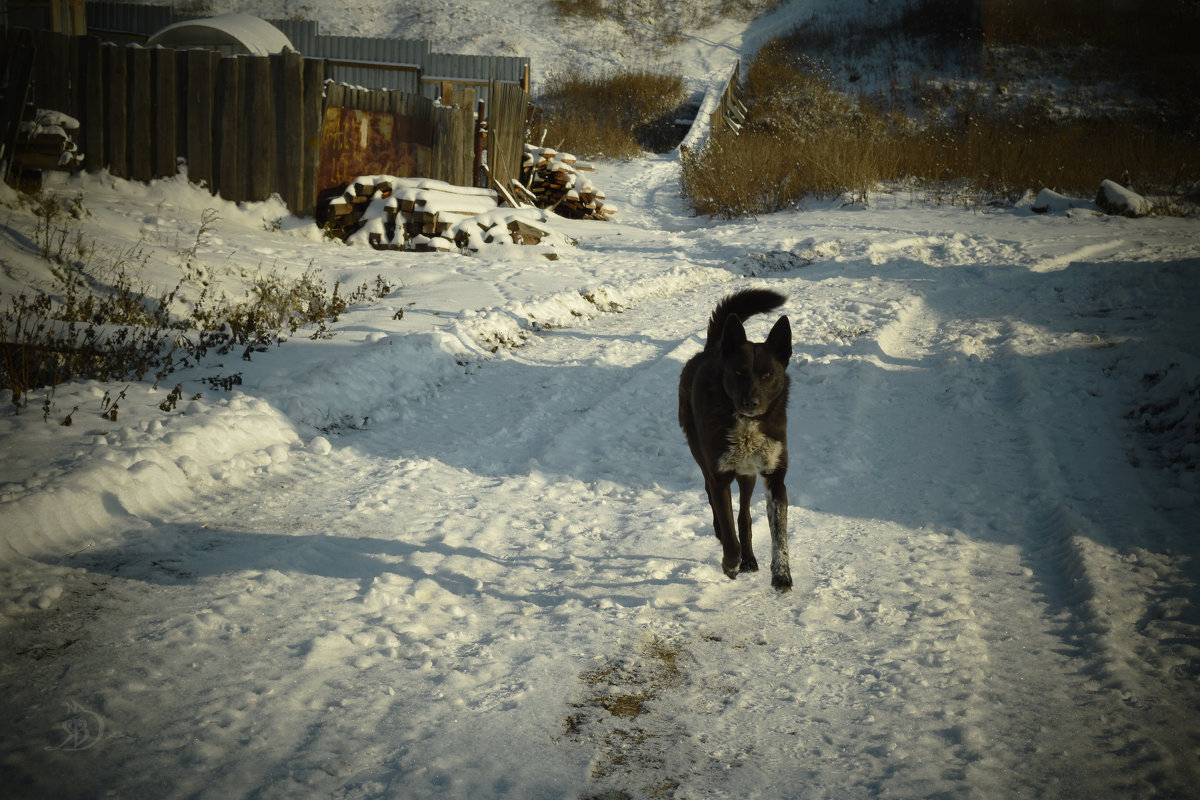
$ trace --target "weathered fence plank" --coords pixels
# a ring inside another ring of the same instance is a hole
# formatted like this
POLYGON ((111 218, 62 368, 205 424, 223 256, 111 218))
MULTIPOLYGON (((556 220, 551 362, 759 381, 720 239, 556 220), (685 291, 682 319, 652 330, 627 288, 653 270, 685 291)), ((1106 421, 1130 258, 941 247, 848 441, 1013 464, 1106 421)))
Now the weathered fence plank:
POLYGON ((740 86, 740 60, 734 67, 716 108, 713 112, 710 119, 710 131, 715 132, 722 128, 730 130, 735 134, 739 132, 744 121, 746 109, 741 103, 737 96, 740 86))
POLYGON ((176 171, 176 118, 178 90, 175 71, 176 61, 175 52, 167 49, 150 50, 153 67, 153 119, 154 129, 152 138, 153 148, 152 176, 173 176, 176 171))
POLYGON ((298 205, 289 206, 295 214, 313 215, 318 191, 316 177, 319 164, 320 141, 324 110, 323 101, 323 92, 325 84, 325 69, 322 61, 314 59, 305 59, 303 65, 303 128, 301 182, 299 188, 298 205))
POLYGON ((82 41, 80 62, 83 66, 81 88, 83 93, 84 101, 80 120, 85 169, 94 171, 103 168, 107 162, 105 158, 105 132, 104 69, 103 48, 99 39, 94 37, 85 37, 82 41))
POLYGON ((213 163, 214 143, 213 139, 215 94, 214 83, 217 56, 216 52, 194 49, 187 52, 187 112, 186 121, 187 137, 186 152, 188 176, 191 181, 204 184, 211 189, 215 187, 213 163))
POLYGON ((273 165, 275 152, 274 139, 276 133, 274 96, 270 70, 271 61, 268 56, 240 58, 246 62, 244 128, 242 132, 246 159, 243 167, 247 180, 245 199, 258 202, 265 199, 271 194, 273 165))
MULTIPOLYGON (((152 49, 104 44, 98 37, 56 37, 58 48, 36 76, 43 98, 57 97, 57 109, 79 118, 86 169, 108 169, 113 176, 144 181, 174 175, 183 156, 190 180, 231 201, 260 200, 278 192, 294 213, 312 215, 318 192, 331 187, 317 185, 322 135, 326 108, 358 109, 395 118, 379 129, 394 131, 386 147, 406 150, 402 171, 415 177, 433 177, 469 186, 476 182, 476 106, 483 91, 452 90, 453 107, 438 107, 432 100, 415 93, 383 90, 371 91, 325 82, 328 70, 324 61, 290 53, 266 57, 222 57, 213 51, 152 49)), ((495 163, 511 158, 510 173, 518 175, 527 95, 507 83, 502 89, 489 87, 500 99, 488 105, 495 163), (499 111, 508 106, 502 95, 515 90, 516 109, 504 116, 499 111), (515 124, 511 143, 502 130, 515 124)), ((0 32, 6 42, 17 35, 15 31, 0 32)), ((52 35, 36 32, 37 42, 52 35)))
POLYGON ((289 175, 298 175, 302 167, 302 146, 304 137, 303 114, 303 58, 296 53, 285 53, 270 56, 270 64, 274 86, 272 94, 280 100, 275 114, 274 149, 272 164, 271 186, 276 188, 290 209, 298 206, 301 180, 286 180, 289 175))
POLYGON ((431 168, 433 178, 457 185, 472 185, 471 166, 473 162, 474 112, 473 99, 471 105, 463 107, 437 106, 433 118, 433 161, 431 168))
POLYGON ((151 59, 152 51, 139 48, 124 48, 124 53, 128 57, 132 83, 129 110, 129 177, 146 183, 154 177, 152 157, 152 140, 151 136, 153 116, 151 81, 151 59))
POLYGON ((493 81, 489 88, 488 103, 488 138, 487 153, 488 165, 492 178, 508 191, 512 180, 520 178, 524 152, 526 118, 528 111, 529 95, 518 85, 493 81))
POLYGON ((107 83, 105 95, 105 121, 106 127, 104 160, 113 175, 123 177, 128 175, 127 144, 128 140, 127 129, 128 112, 127 93, 128 71, 124 48, 113 46, 103 47, 107 83))
POLYGON ((217 92, 215 106, 215 128, 217 135, 214 150, 217 168, 215 176, 219 195, 227 199, 237 201, 246 199, 241 161, 242 141, 239 132, 242 109, 240 94, 242 86, 241 76, 244 72, 244 58, 221 58, 217 65, 217 92))

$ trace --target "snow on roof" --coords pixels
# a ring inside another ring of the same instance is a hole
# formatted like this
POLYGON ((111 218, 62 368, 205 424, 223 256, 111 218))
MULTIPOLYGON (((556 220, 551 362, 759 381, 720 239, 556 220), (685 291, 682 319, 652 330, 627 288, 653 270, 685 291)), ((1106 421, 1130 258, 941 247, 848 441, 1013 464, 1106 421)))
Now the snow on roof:
POLYGON ((295 48, 285 34, 268 22, 253 15, 241 13, 229 13, 206 18, 189 20, 170 25, 158 31, 147 42, 147 46, 161 45, 170 46, 210 46, 218 48, 232 46, 236 52, 254 55, 265 55, 295 48))

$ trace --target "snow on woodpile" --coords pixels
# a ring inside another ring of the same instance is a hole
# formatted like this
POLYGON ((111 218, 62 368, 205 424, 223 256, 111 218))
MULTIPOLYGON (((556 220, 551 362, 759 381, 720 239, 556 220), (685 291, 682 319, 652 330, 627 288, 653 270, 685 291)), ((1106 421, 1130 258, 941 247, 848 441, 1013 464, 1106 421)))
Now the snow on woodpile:
POLYGON ((519 193, 526 199, 540 207, 552 210, 559 215, 577 219, 606 220, 617 213, 617 209, 606 203, 606 194, 595 186, 589 175, 596 170, 592 164, 580 161, 573 155, 550 148, 526 144, 519 193))
POLYGON ((1043 188, 1029 206, 1033 211, 1039 213, 1065 213, 1078 209, 1130 217, 1141 217, 1154 213, 1151 201, 1114 181, 1106 179, 1102 181, 1094 200, 1066 196, 1048 188, 1043 188))
POLYGON ((328 202, 329 221, 325 224, 327 233, 350 244, 365 245, 378 249, 474 253, 489 247, 513 244, 555 246, 568 243, 567 238, 556 233, 547 224, 548 214, 534 207, 512 208, 499 206, 495 192, 489 189, 459 186, 433 179, 376 175, 359 177, 328 202))
POLYGON ((1067 196, 1048 188, 1043 188, 1037 195, 1031 207, 1034 212, 1041 213, 1065 213, 1073 209, 1081 209, 1096 210, 1095 204, 1087 200, 1067 196))
POLYGON ((72 137, 79 135, 80 124, 76 119, 64 113, 54 110, 38 109, 33 119, 21 123, 14 153, 14 165, 21 169, 52 169, 73 170, 82 166, 83 156, 72 137))
POLYGON ((1122 215, 1128 217, 1143 217, 1153 212, 1152 204, 1148 199, 1125 187, 1111 180, 1106 179, 1102 181, 1096 196, 1096 205, 1107 213, 1122 215))

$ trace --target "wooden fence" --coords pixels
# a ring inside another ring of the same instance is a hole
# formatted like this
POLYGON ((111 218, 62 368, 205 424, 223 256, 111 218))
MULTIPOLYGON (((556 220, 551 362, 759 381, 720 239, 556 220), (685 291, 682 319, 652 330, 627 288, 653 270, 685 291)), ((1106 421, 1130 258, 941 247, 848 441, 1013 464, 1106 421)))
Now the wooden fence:
POLYGON ((713 134, 722 129, 728 129, 735 134, 739 133, 744 122, 747 109, 737 96, 740 85, 740 61, 736 62, 719 101, 710 118, 710 130, 713 134))
MULTIPOLYGON (((474 100, 460 108, 444 108, 423 97, 392 91, 361 92, 326 82, 325 62, 290 53, 259 57, 223 57, 212 51, 130 47, 108 44, 95 37, 73 37, 33 30, 34 64, 33 104, 64 112, 80 121, 85 169, 107 168, 114 176, 142 181, 176 175, 180 160, 186 161, 188 177, 230 201, 259 201, 277 192, 294 213, 311 216, 321 186, 316 185, 322 128, 326 107, 359 108, 427 119, 435 130, 428 177, 469 185, 473 183, 472 157, 475 150, 474 100)), ((491 137, 513 153, 501 152, 507 174, 519 174, 521 151, 507 142, 511 136, 523 137, 528 95, 518 88, 505 86, 489 104, 491 137)), ((8 29, 4 48, 16 47, 17 29, 8 29)))
MULTIPOLYGON (((477 99, 487 100, 490 83, 494 80, 520 84, 528 92, 530 59, 526 57, 439 53, 432 51, 435 43, 428 40, 331 35, 321 34, 317 21, 289 19, 267 19, 271 24, 287 36, 297 51, 307 57, 326 61, 326 77, 338 82, 375 89, 395 89, 436 99, 444 82, 452 82, 456 88, 475 87, 477 99)), ((168 25, 202 15, 203 3, 183 4, 192 6, 191 11, 166 6, 104 0, 86 0, 88 32, 121 42, 145 42, 151 35, 168 25)), ((14 26, 45 27, 13 19, 14 26)))

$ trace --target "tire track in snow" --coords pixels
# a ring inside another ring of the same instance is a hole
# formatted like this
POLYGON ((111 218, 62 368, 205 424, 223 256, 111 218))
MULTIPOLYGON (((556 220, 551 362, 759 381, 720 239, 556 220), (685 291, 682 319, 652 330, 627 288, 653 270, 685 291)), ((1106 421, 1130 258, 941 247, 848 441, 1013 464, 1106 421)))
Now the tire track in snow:
MULTIPOLYGON (((1065 442, 1073 458, 1089 462, 1090 451, 1060 434, 1073 420, 1044 406, 1064 391, 1086 393, 1086 386, 1044 387, 1034 363, 1061 350, 1096 349, 1090 337, 1042 330, 1014 319, 1047 320, 1049 302, 1030 280, 1011 270, 983 283, 966 274, 978 295, 973 319, 942 318, 939 292, 961 294, 964 276, 941 268, 935 283, 920 279, 929 266, 898 263, 881 279, 849 285, 833 272, 824 282, 855 295, 839 301, 852 318, 835 326, 857 336, 820 335, 821 320, 808 329, 807 366, 800 368, 801 385, 832 399, 811 422, 793 415, 793 463, 803 464, 805 449, 828 460, 808 488, 793 469, 801 498, 820 512, 882 520, 869 541, 839 551, 840 561, 816 554, 817 596, 827 595, 877 627, 897 624, 883 609, 903 609, 912 639, 936 654, 938 605, 967 620, 944 659, 970 688, 946 697, 945 717, 964 721, 937 734, 957 746, 941 759, 973 785, 1003 794, 1066 786, 1105 789, 1106 758, 1123 743, 1143 749, 1148 758, 1165 761, 1173 757, 1150 733, 1153 726, 1097 729, 1086 721, 1095 713, 1119 719, 1119 704, 1091 679, 1093 670, 1113 661, 1102 645, 1079 640, 1081 626, 1094 627, 1095 602, 1080 599, 1080 586, 1098 577, 1092 533, 1042 521, 1047 508, 1071 502, 1078 489, 1044 473, 1059 469, 1047 441, 1065 442), (871 586, 852 565, 860 548, 893 564, 902 560, 914 576, 900 585, 871 586), (1058 718, 1076 737, 1069 747, 1055 747, 1042 715, 1058 718), (892 397, 928 399, 925 407, 894 405, 892 397), (1045 535, 1063 545, 1046 552, 1045 535), (1035 632, 1016 640, 1010 630, 1035 632)), ((922 701, 921 691, 904 681, 932 663, 893 672, 914 705, 922 701)), ((928 793, 936 783, 910 784, 902 792, 928 793)), ((1058 369, 1048 373, 1085 381, 1075 371, 1058 369)), ((792 402, 809 411, 800 389, 792 402)), ((894 786, 899 773, 871 789, 894 786)), ((887 646, 867 655, 878 657, 894 652, 887 646)), ((1126 618, 1144 615, 1135 607, 1126 618)))

